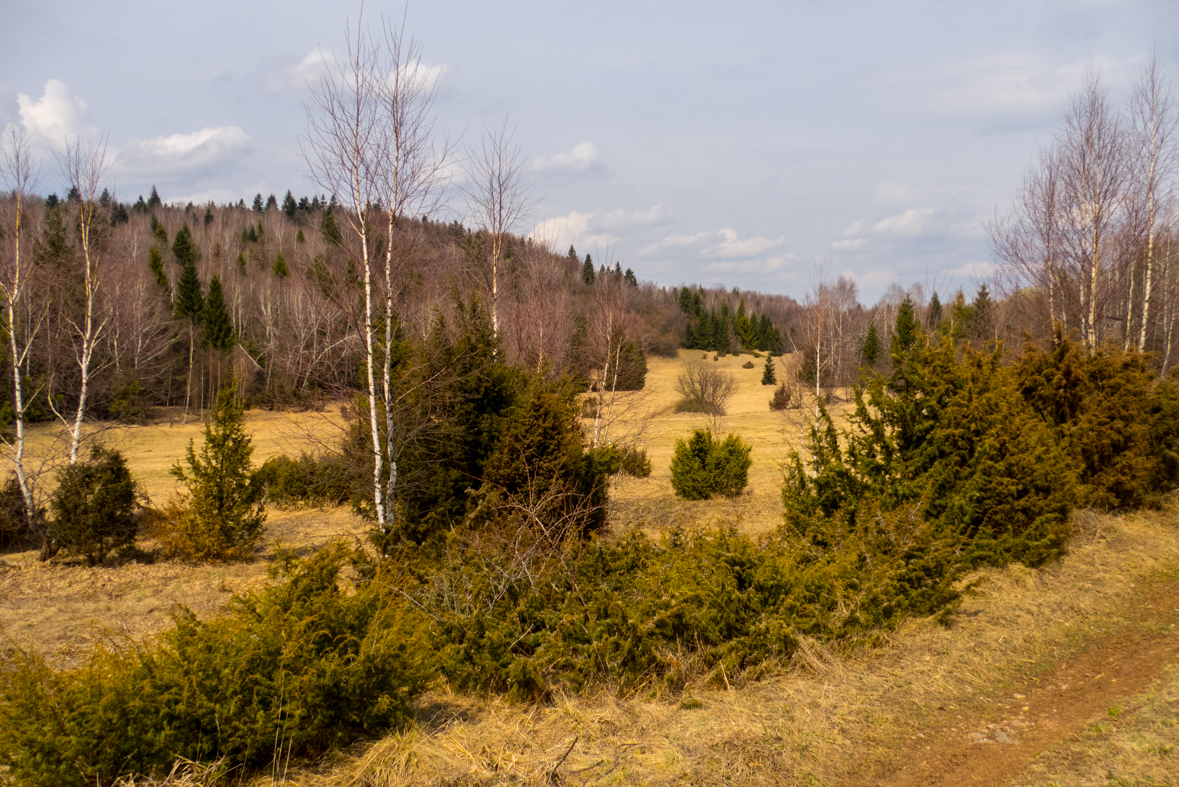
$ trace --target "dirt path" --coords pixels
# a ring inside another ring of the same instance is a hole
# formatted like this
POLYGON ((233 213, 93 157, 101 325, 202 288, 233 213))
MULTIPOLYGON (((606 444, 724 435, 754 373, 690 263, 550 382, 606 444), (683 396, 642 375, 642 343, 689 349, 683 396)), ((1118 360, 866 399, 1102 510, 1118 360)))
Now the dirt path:
POLYGON ((884 787, 915 787, 919 785, 1000 785, 1022 773, 1038 753, 1075 734, 1124 698, 1144 691, 1169 664, 1179 661, 1179 579, 1156 584, 1141 600, 1135 620, 1120 624, 1114 631, 1099 638, 1086 652, 1058 665, 1053 671, 1007 691, 1000 700, 982 698, 970 708, 937 708, 944 720, 925 729, 906 747, 898 747, 897 757, 871 782, 884 787))

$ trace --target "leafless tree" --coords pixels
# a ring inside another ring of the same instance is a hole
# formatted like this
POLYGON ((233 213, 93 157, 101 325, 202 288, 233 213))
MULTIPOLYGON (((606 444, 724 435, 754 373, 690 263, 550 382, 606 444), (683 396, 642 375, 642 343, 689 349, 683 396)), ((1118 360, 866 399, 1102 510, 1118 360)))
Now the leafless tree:
MULTIPOLYGON (((28 138, 23 129, 12 131, 0 151, 0 183, 10 194, 4 222, 6 247, 0 277, 0 293, 3 297, 13 386, 14 436, 11 441, 5 440, 14 472, 24 500, 30 529, 36 530, 37 505, 34 496, 34 480, 26 467, 25 448, 25 421, 29 400, 22 381, 25 366, 44 318, 44 309, 33 303, 31 283, 33 263, 31 251, 27 243, 21 244, 30 232, 28 200, 33 191, 39 172, 39 163, 33 159, 28 138)), ((43 548, 43 556, 47 556, 47 543, 43 548)))
POLYGON ((79 374, 78 400, 72 422, 67 424, 71 435, 69 463, 76 465, 90 389, 92 368, 95 358, 95 350, 108 328, 108 316, 100 313, 99 294, 103 282, 100 249, 95 237, 100 222, 107 221, 99 206, 99 198, 108 163, 106 140, 79 140, 67 143, 59 162, 63 173, 77 195, 77 202, 70 205, 75 211, 78 240, 82 252, 83 270, 83 302, 81 319, 66 316, 74 339, 74 351, 79 374))
POLYGON ((499 333, 498 302, 507 241, 510 234, 535 206, 530 190, 524 179, 524 158, 520 148, 513 143, 513 131, 506 116, 498 128, 486 128, 480 147, 467 152, 467 178, 464 188, 467 198, 468 215, 485 235, 485 243, 476 273, 488 297, 493 329, 499 333))
MULTIPOLYGON (((1141 232, 1144 236, 1144 267, 1137 349, 1142 352, 1146 347, 1148 330, 1151 324, 1156 277, 1158 237, 1162 226, 1174 207, 1174 190, 1176 173, 1179 166, 1179 148, 1176 144, 1176 129, 1179 117, 1171 97, 1169 83, 1162 71, 1158 53, 1155 52, 1139 74, 1130 102, 1130 116, 1134 165, 1134 193, 1141 232)), ((1133 297, 1134 288, 1132 279, 1129 296, 1133 297)), ((1132 300, 1127 319, 1132 316, 1132 300)))
POLYGON ((1113 295, 1112 288, 1121 256, 1125 253, 1119 224, 1125 217, 1129 170, 1121 119, 1109 103, 1108 94, 1096 74, 1090 74, 1080 93, 1075 96, 1065 118, 1065 126, 1058 139, 1068 222, 1063 237, 1062 254, 1079 296, 1079 324, 1083 341, 1092 353, 1105 337, 1105 308, 1113 295))
POLYGON ((394 493, 398 478, 393 374, 391 364, 398 273, 414 246, 403 220, 422 210, 435 206, 440 198, 447 146, 435 151, 432 130, 433 93, 417 41, 404 39, 404 24, 398 28, 386 22, 379 38, 368 36, 359 22, 355 36, 349 31, 346 60, 329 64, 308 105, 304 152, 315 185, 343 199, 350 241, 343 244, 361 272, 364 296, 363 315, 358 315, 364 348, 369 422, 373 456, 373 500, 378 526, 387 532, 393 525, 394 493), (383 245, 383 271, 379 265, 383 245))

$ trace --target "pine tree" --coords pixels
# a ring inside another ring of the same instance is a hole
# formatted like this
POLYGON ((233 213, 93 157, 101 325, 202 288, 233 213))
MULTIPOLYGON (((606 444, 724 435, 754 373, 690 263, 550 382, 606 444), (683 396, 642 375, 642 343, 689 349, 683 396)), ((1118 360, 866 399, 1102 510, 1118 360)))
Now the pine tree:
POLYGON ((245 555, 261 536, 266 517, 260 484, 255 480, 251 461, 253 449, 251 438, 244 429, 244 413, 231 384, 219 393, 211 417, 204 430, 204 443, 198 455, 191 439, 187 451, 185 467, 177 462, 170 472, 187 487, 184 514, 176 524, 175 545, 180 552, 194 559, 215 560, 245 555))
POLYGON ((180 279, 177 284, 177 291, 175 315, 178 320, 186 318, 198 323, 204 308, 204 301, 201 284, 194 263, 190 261, 182 267, 180 279))
POLYGON ((338 245, 342 243, 342 234, 331 210, 325 211, 322 222, 321 229, 324 238, 330 242, 338 245))
POLYGON ((866 366, 870 367, 874 366, 879 356, 880 350, 880 342, 877 330, 874 322, 869 325, 867 333, 861 346, 861 356, 866 366))
POLYGON ((285 216, 289 219, 294 219, 298 208, 298 206, 290 190, 288 190, 284 198, 282 205, 282 210, 285 216))
POLYGON ((166 246, 168 242, 166 230, 154 215, 152 215, 150 221, 150 226, 152 235, 162 246, 166 246))
POLYGON ((231 320, 225 306, 221 281, 218 276, 213 276, 210 281, 207 295, 202 314, 204 345, 226 354, 235 345, 235 336, 231 320))
POLYGON ((287 278, 291 275, 289 269, 281 252, 279 252, 276 257, 275 261, 272 268, 274 274, 280 278, 287 278))
POLYGON ((942 306, 938 295, 935 291, 932 295, 929 303, 927 324, 930 331, 936 331, 942 317, 942 306))
POLYGON ((166 296, 170 296, 171 292, 171 288, 164 267, 162 255, 160 251, 157 247, 153 246, 149 249, 149 267, 155 277, 156 283, 166 296))
POLYGON ((182 268, 190 265, 194 266, 199 258, 199 251, 193 239, 186 223, 176 234, 172 247, 173 255, 176 261, 182 268))
POLYGON ((775 385, 777 381, 775 367, 772 354, 767 354, 766 361, 761 382, 762 385, 775 385))
POLYGON ((916 318, 914 304, 910 297, 906 296, 900 305, 898 312, 892 350, 893 354, 908 352, 916 343, 919 332, 919 324, 916 318))

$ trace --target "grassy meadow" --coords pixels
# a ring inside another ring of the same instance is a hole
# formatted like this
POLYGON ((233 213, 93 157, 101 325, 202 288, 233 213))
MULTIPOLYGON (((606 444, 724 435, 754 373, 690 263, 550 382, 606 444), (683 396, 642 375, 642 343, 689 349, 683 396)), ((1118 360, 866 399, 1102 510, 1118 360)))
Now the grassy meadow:
MULTIPOLYGON (((422 698, 411 729, 336 752, 321 763, 275 766, 255 783, 340 787, 344 785, 653 784, 957 784, 954 774, 920 770, 985 752, 996 784, 1163 784, 1179 770, 1179 708, 1175 705, 1179 594, 1179 507, 1117 517, 1078 511, 1073 520, 1077 534, 1065 558, 1036 571, 1018 565, 972 573, 964 602, 946 625, 930 619, 910 620, 871 651, 842 652, 807 640, 791 662, 755 680, 692 683, 684 695, 604 693, 566 696, 540 706, 455 694, 440 686, 422 698), (1156 643, 1137 669, 1145 682, 1107 676, 1100 695, 1085 689, 1113 672, 1096 668, 1067 680, 1056 677, 1081 658, 1119 660, 1130 642, 1156 643), (1085 691, 1043 700, 1037 690, 1067 683, 1085 691), (1000 732, 1014 745, 994 743, 1000 732)), ((721 418, 674 412, 676 378, 684 363, 702 360, 700 351, 682 351, 677 359, 650 358, 645 390, 618 395, 606 439, 646 448, 653 467, 649 479, 618 478, 613 491, 610 538, 637 526, 654 534, 724 521, 754 535, 776 527, 781 518, 781 465, 799 444, 812 406, 775 413, 767 407, 774 388, 760 385, 764 360, 744 355, 705 361, 736 376, 739 386, 721 418), (672 495, 669 467, 676 440, 701 427, 739 434, 753 448, 749 487, 738 498, 688 503, 672 495)), ((116 635, 147 636, 169 625, 172 605, 182 602, 200 615, 215 613, 234 592, 264 581, 277 544, 306 553, 337 539, 362 542, 367 525, 347 509, 269 510, 266 533, 251 562, 196 566, 153 559, 151 539, 142 539, 140 553, 95 569, 65 559, 40 564, 35 551, 0 554, 0 623, 9 642, 42 650, 61 666, 77 665, 91 643, 116 635)), ((106 429, 101 438, 125 453, 137 479, 157 506, 176 490, 169 469, 201 434, 201 424, 168 413, 147 426, 106 429)), ((256 465, 277 454, 296 455, 337 439, 342 422, 338 405, 317 413, 246 412, 256 465)), ((42 427, 33 433, 34 454, 50 457, 61 448, 58 430, 42 427)), ((170 784, 214 783, 182 767, 170 784)), ((790 374, 788 359, 777 359, 779 382, 790 374)))

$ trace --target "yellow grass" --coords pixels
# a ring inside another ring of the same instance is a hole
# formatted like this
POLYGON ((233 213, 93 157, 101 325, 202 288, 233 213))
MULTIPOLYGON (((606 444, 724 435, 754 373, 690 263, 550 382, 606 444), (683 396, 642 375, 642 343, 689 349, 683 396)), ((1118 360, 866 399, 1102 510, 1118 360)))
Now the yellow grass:
MULTIPOLYGON (((93 642, 116 633, 142 637, 170 626, 170 609, 181 603, 203 616, 219 610, 234 593, 265 580, 276 545, 306 553, 337 539, 361 540, 369 526, 347 509, 309 509, 286 511, 271 507, 264 534, 251 562, 205 565, 153 561, 149 552, 139 560, 114 567, 90 568, 67 561, 39 562, 36 550, 0 556, 0 626, 14 643, 48 652, 63 666, 74 664, 93 642)), ((179 415, 144 426, 108 428, 96 437, 125 453, 134 475, 157 506, 178 489, 169 469, 183 457, 190 439, 201 445, 203 425, 198 419, 181 425, 179 415)), ((278 453, 297 455, 337 440, 341 421, 338 407, 319 413, 246 412, 245 423, 253 438, 255 465, 278 453)), ((59 464, 67 447, 59 428, 42 426, 31 430, 30 454, 59 464)), ((141 540, 141 545, 150 550, 151 542, 141 540)))
MULTIPOLYGON (((619 415, 606 436, 611 440, 645 448, 652 463, 652 475, 646 479, 620 477, 615 488, 612 520, 618 530, 638 526, 652 532, 719 521, 735 524, 746 533, 771 531, 781 521, 782 466, 793 450, 798 450, 813 415, 813 396, 804 397, 805 408, 773 412, 768 407, 775 387, 761 385, 764 360, 747 354, 726 356, 713 361, 714 353, 681 350, 678 359, 652 358, 643 391, 618 393, 615 408, 619 415), (689 502, 676 499, 670 487, 670 465, 677 439, 686 439, 694 429, 711 428, 719 437, 735 432, 753 448, 747 492, 734 498, 689 502), (707 415, 673 412, 676 401, 675 382, 685 363, 704 360, 735 377, 739 386, 726 408, 726 415, 714 420, 707 415), (750 369, 741 368, 749 360, 755 365, 750 369)), ((794 370, 790 357, 775 359, 778 382, 786 380, 794 370)), ((849 408, 845 402, 831 405, 832 414, 838 418, 849 408)), ((592 435, 593 419, 583 419, 587 433, 592 435)))

